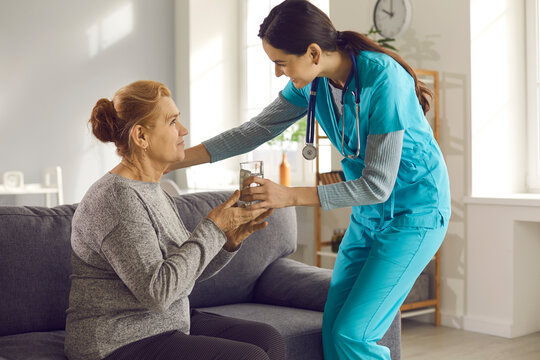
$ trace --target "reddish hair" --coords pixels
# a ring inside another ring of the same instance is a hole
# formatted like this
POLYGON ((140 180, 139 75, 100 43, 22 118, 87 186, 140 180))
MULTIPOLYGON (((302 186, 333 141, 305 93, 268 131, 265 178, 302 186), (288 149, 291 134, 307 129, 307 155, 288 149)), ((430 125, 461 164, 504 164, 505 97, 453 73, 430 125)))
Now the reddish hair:
POLYGON ((91 125, 94 136, 104 143, 112 142, 116 145, 118 154, 123 157, 130 155, 132 151, 131 138, 130 136, 131 130, 135 125, 150 125, 156 117, 158 109, 158 103, 161 97, 170 97, 171 93, 165 85, 157 81, 141 80, 130 84, 119 89, 114 96, 112 101, 105 98, 99 99, 93 109, 89 122, 91 125))

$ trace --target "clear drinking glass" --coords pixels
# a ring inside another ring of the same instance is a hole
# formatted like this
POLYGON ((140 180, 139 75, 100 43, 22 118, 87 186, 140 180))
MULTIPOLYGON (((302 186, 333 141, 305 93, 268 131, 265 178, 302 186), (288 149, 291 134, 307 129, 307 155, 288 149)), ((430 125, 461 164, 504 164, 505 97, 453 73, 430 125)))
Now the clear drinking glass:
MULTIPOLYGON (((264 178, 264 166, 263 161, 250 161, 246 162, 240 162, 239 188, 241 191, 243 187, 243 183, 245 179, 252 176, 256 176, 264 178)), ((253 202, 246 202, 240 201, 239 204, 241 205, 250 206, 253 202)), ((249 186, 259 186, 253 183, 249 186)))

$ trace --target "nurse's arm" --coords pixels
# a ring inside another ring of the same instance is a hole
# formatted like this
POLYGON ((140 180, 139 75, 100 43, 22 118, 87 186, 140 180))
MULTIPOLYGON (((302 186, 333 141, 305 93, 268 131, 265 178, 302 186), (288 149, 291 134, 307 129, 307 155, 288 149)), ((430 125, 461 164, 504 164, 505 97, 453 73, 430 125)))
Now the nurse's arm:
POLYGON ((169 169, 169 171, 201 164, 210 162, 211 158, 210 154, 203 144, 198 145, 194 146, 185 150, 185 160, 175 163, 173 167, 169 169))
POLYGON ((317 187, 289 187, 278 184, 268 179, 253 176, 246 179, 244 181, 240 199, 247 202, 258 201, 256 204, 251 205, 251 209, 268 208, 280 208, 292 206, 312 206, 316 207, 320 206, 320 202, 317 187), (249 186, 252 184, 257 184, 260 186, 249 186))
POLYGON ((281 94, 259 114, 249 121, 244 123, 237 127, 224 132, 210 139, 205 141, 201 144, 187 149, 185 159, 174 164, 169 171, 200 164, 210 162, 215 162, 248 152, 279 135, 286 129, 306 114, 306 108, 292 104, 281 94))
POLYGON ((323 210, 350 206, 367 205, 381 203, 387 200, 393 190, 397 177, 402 151, 404 130, 397 131, 384 134, 368 135, 366 144, 365 167, 362 172, 362 176, 358 179, 327 185, 318 186, 318 190, 321 204, 323 210))

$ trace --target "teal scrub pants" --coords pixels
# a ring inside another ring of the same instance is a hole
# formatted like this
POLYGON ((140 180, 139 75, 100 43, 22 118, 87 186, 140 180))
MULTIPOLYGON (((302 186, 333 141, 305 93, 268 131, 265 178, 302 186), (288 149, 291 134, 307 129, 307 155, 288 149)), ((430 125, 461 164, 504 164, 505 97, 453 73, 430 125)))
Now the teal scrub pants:
POLYGON ((389 349, 376 343, 385 334, 417 278, 438 250, 444 238, 448 224, 442 218, 440 226, 434 229, 389 227, 377 232, 364 227, 357 234, 363 234, 361 239, 345 236, 337 256, 323 317, 323 347, 325 360, 382 359, 391 360, 389 349))

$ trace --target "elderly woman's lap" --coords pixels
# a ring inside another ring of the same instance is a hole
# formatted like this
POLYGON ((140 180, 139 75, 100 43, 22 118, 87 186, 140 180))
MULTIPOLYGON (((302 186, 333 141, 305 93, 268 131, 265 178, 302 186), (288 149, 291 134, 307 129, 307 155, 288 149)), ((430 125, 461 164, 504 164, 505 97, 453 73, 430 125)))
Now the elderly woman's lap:
POLYGON ((272 327, 266 324, 227 317, 193 310, 191 316, 191 334, 187 335, 179 331, 171 331, 134 342, 118 349, 105 359, 109 360, 217 360, 285 360, 285 344, 280 334, 272 327))

